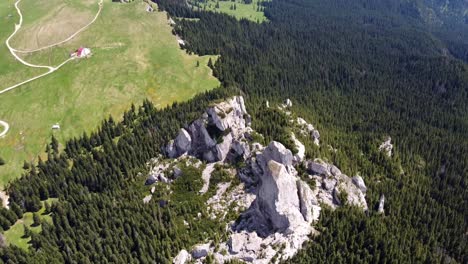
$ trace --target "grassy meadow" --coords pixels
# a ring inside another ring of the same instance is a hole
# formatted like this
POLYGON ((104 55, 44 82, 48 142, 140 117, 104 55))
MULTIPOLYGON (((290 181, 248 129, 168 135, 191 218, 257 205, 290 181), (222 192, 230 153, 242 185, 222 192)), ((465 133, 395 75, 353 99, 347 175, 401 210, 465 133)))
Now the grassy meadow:
MULTIPOLYGON (((19 219, 10 229, 4 232, 4 234, 6 241, 9 245, 12 244, 22 249, 27 250, 29 247, 29 243, 32 237, 24 237, 24 226, 27 226, 32 232, 37 233, 41 232, 42 228, 41 225, 37 226, 33 226, 33 213, 29 212, 23 215, 23 218, 19 219)), ((45 208, 44 204, 46 201, 50 205, 58 199, 49 199, 43 202, 42 201, 43 207, 36 213, 40 216, 41 222, 47 222, 52 225, 52 218, 50 214, 45 214, 45 208)))
POLYGON ((267 21, 267 19, 264 14, 261 4, 262 0, 253 0, 251 4, 247 4, 242 0, 236 0, 232 1, 230 0, 226 1, 210 0, 204 1, 193 1, 198 2, 197 5, 206 10, 217 12, 225 13, 232 16, 236 17, 238 19, 247 19, 252 21, 261 23, 267 21), (232 9, 235 3, 236 9, 232 9), (218 3, 219 7, 216 7, 218 3), (260 9, 258 8, 260 4, 260 9))
MULTIPOLYGON (((113 3, 109 0, 104 0, 104 6, 101 15, 91 27, 66 44, 46 50, 21 56, 29 62, 56 66, 66 60, 71 52, 82 46, 91 48, 93 54, 90 58, 73 60, 52 74, 0 95, 0 119, 10 123, 10 131, 4 138, 0 138, 0 155, 7 163, 0 167, 0 186, 4 186, 12 179, 21 175, 23 160, 36 162, 38 156, 44 156, 45 147, 53 133, 63 143, 68 138, 80 135, 97 127, 102 119, 111 115, 118 119, 132 103, 139 104, 146 98, 152 99, 156 106, 163 107, 175 101, 188 100, 196 94, 217 87, 219 83, 207 66, 209 56, 188 55, 180 48, 168 22, 166 14, 161 12, 146 12, 146 3, 138 0, 129 4, 113 3), (50 127, 56 123, 60 124, 61 130, 53 132, 50 127)), ((98 0, 23 0, 20 5, 24 19, 23 27, 10 43, 13 47, 19 49, 33 49, 65 39, 93 19, 98 8, 98 0)), ((18 63, 9 52, 4 44, 7 37, 12 33, 18 18, 13 6, 14 0, 0 1, 0 75, 0 90, 46 71, 33 69, 18 63)))

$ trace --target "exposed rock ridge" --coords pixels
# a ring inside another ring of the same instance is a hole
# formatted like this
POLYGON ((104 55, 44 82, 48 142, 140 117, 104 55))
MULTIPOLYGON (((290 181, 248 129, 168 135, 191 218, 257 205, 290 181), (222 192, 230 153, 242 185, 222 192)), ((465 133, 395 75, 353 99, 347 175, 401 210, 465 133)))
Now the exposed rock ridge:
MULTIPOLYGON (((334 208, 346 204, 355 205, 367 210, 365 195, 367 189, 362 176, 349 177, 341 172, 339 168, 321 160, 305 161, 305 146, 292 134, 298 153, 295 155, 281 143, 274 141, 270 142, 267 147, 252 141, 250 122, 250 117, 246 111, 243 98, 238 96, 212 106, 199 118, 186 127, 181 129, 175 139, 166 146, 165 151, 168 157, 173 158, 192 156, 209 163, 204 180, 209 184, 209 175, 215 163, 227 163, 242 159, 246 165, 236 172, 242 183, 234 188, 229 189, 230 183, 218 183, 216 194, 206 202, 212 219, 224 219, 223 211, 235 201, 242 201, 243 207, 249 207, 241 215, 234 224, 229 226, 230 235, 228 240, 219 244, 216 248, 209 243, 201 244, 194 247, 190 255, 182 251, 173 261, 194 259, 195 263, 202 263, 208 254, 212 254, 218 263, 223 263, 231 258, 253 263, 270 263, 276 254, 276 262, 291 257, 300 249, 311 233, 316 232, 312 225, 319 217, 321 208, 319 203, 324 203, 334 208), (295 166, 304 163, 307 173, 300 178, 295 166), (312 189, 304 180, 304 176, 316 183, 312 189), (281 251, 276 250, 281 247, 281 251)), ((310 135, 318 146, 320 135, 317 130, 303 119, 299 117, 296 122, 304 135, 310 135)), ((168 167, 156 168, 156 177, 161 178, 161 171, 165 171, 168 167)), ((281 108, 292 108, 292 102, 287 99, 281 108)), ((208 191, 208 184, 205 184, 202 192, 208 191)))
POLYGON ((379 151, 383 151, 388 157, 391 157, 392 155, 393 146, 391 142, 391 137, 388 137, 387 140, 382 143, 379 147, 379 151))
POLYGON ((248 157, 250 152, 246 138, 251 131, 250 124, 250 117, 246 111, 243 97, 237 96, 223 102, 219 103, 209 108, 202 116, 187 127, 180 130, 177 137, 166 146, 165 151, 170 158, 176 158, 185 155, 193 156, 208 162, 224 161, 239 156, 248 157))
POLYGON ((301 130, 301 134, 304 136, 310 136, 312 139, 315 145, 319 146, 320 144, 320 134, 318 130, 314 128, 314 126, 303 119, 304 118, 298 117, 295 121, 301 130))

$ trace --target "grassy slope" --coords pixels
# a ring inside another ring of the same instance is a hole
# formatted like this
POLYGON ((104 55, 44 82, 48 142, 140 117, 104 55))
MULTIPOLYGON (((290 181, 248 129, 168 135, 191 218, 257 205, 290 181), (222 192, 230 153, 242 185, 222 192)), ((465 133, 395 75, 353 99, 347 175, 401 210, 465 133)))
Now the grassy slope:
MULTIPOLYGON (((71 137, 80 135, 85 131, 96 128, 100 121, 111 114, 118 118, 132 103, 139 104, 146 98, 152 99, 156 105, 162 107, 176 100, 187 100, 199 92, 214 88, 220 84, 211 74, 211 70, 206 66, 209 57, 190 56, 180 49, 168 23, 165 13, 146 13, 144 4, 139 1, 129 4, 115 4, 106 0, 102 14, 93 26, 65 45, 32 55, 24 56, 29 61, 57 65, 68 57, 69 52, 83 45, 91 48, 94 54, 92 58, 72 61, 55 73, 0 96, 0 119, 10 122, 10 131, 5 138, 0 139, 0 156, 6 160, 7 164, 0 167, 0 185, 4 186, 8 181, 20 175, 23 160, 34 161, 43 151, 52 134, 51 126, 58 122, 61 126, 61 131, 55 133, 57 138, 62 142, 71 137), (196 62, 200 60, 200 67, 196 67, 196 62)), ((30 77, 40 71, 30 69, 14 61, 3 44, 0 48, 0 89, 30 77)), ((64 0, 39 0, 44 6, 37 5, 34 0, 23 0, 21 6, 24 16, 31 14, 34 19, 25 17, 24 31, 37 26, 38 21, 47 25, 47 10, 55 5, 63 4, 64 0)), ((0 39, 2 43, 12 31, 16 16, 8 17, 8 14, 14 14, 13 0, 0 1, 0 39)), ((77 4, 78 0, 65 1, 72 8, 79 8, 80 14, 86 16, 86 4, 77 4)), ((25 35, 18 34, 13 40, 11 44, 27 48, 25 35)), ((97 0, 89 8, 88 16, 93 16, 97 9, 97 0)), ((63 32, 63 36, 57 36, 58 41, 71 33, 63 32)))
MULTIPOLYGON (((20 219, 8 230, 4 234, 5 237, 8 244, 13 244, 23 249, 28 249, 29 245, 30 237, 26 238, 23 237, 24 233, 24 225, 28 226, 32 232, 39 233, 42 229, 41 225, 33 227, 31 226, 33 223, 33 213, 28 212, 24 214, 22 219, 20 219)), ((37 213, 40 215, 41 221, 47 221, 48 223, 52 223, 52 219, 50 215, 44 215, 45 209, 43 201, 43 206, 37 213)), ((56 200, 52 198, 45 201, 51 204, 56 200)))
POLYGON ((236 6, 236 10, 231 10, 230 7, 235 3, 230 1, 219 1, 219 8, 215 8, 217 1, 207 0, 206 10, 210 10, 212 11, 225 13, 233 16, 239 19, 244 18, 251 20, 255 22, 263 22, 267 20, 262 11, 257 11, 257 6, 258 0, 253 0, 252 4, 246 4, 241 0, 236 0, 235 2, 236 6))

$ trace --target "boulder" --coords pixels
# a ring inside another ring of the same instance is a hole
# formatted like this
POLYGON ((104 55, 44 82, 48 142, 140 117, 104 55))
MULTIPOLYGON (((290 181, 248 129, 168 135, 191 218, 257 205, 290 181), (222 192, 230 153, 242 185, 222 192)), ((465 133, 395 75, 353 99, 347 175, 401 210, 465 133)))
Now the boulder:
POLYGON ((382 194, 379 200, 378 211, 379 214, 384 214, 384 208, 385 200, 385 196, 382 194))
MULTIPOLYGON (((299 117, 296 119, 296 120, 299 125, 302 126, 307 126, 308 124, 303 118, 299 117)), ((312 128, 313 130, 313 127, 312 128)))
POLYGON ((286 99, 284 103, 285 107, 292 107, 292 102, 289 98, 287 99, 286 99))
POLYGON ((332 191, 336 185, 337 181, 337 180, 333 178, 325 177, 322 181, 322 186, 324 189, 328 191, 332 191))
MULTIPOLYGON (((182 128, 176 138, 167 145, 165 149, 166 154, 171 158, 176 158, 187 153, 189 155, 203 160, 209 163, 217 161, 225 161, 232 148, 233 142, 239 142, 245 139, 245 134, 253 131, 250 127, 251 120, 246 110, 243 97, 237 96, 217 104, 209 108, 201 117, 190 124, 186 130, 182 128), (216 141, 222 135, 222 141, 218 144, 216 141)), ((243 152, 240 156, 251 152, 241 151, 247 148, 241 145, 237 145, 237 152, 243 152)))
POLYGON ((152 198, 152 197, 151 193, 150 195, 145 196, 143 200, 144 204, 145 204, 149 203, 152 198))
POLYGON ((177 152, 177 156, 180 156, 190 151, 191 147, 192 140, 190 135, 189 134, 186 130, 182 128, 179 132, 179 133, 174 142, 175 147, 177 152))
POLYGON ((173 158, 177 157, 177 151, 175 147, 174 140, 171 140, 167 145, 164 151, 165 151, 166 155, 171 158, 173 158))
POLYGON ((161 173, 159 176, 159 180, 164 183, 168 183, 170 182, 168 178, 165 177, 164 173, 161 173))
POLYGON ((305 147, 296 137, 294 133, 291 133, 291 137, 295 144, 295 146, 298 152, 294 155, 293 160, 295 164, 299 163, 303 161, 305 157, 305 147))
POLYGON ((333 176, 337 176, 342 174, 341 170, 336 167, 335 165, 331 165, 330 167, 330 171, 333 176))
POLYGON ((168 166, 167 164, 161 163, 157 163, 155 167, 152 168, 149 174, 145 183, 146 185, 150 185, 153 184, 158 181, 161 181, 161 176, 165 177, 164 176, 164 173, 168 166))
POLYGON ((365 185, 364 181, 361 176, 357 175, 352 178, 352 182, 364 193, 366 193, 367 189, 366 185, 365 185))
POLYGON ((154 173, 150 173, 147 178, 145 184, 145 185, 149 185, 153 184, 159 180, 159 175, 154 173))
POLYGON ((305 221, 309 222, 309 223, 313 221, 313 215, 314 217, 313 210, 313 206, 318 204, 318 203, 312 191, 308 185, 308 184, 298 179, 297 183, 297 187, 300 205, 300 211, 305 221))
POLYGON ((251 153, 250 151, 249 144, 246 142, 235 140, 234 140, 231 147, 232 147, 233 153, 234 153, 236 157, 242 157, 245 161, 249 156, 250 158, 251 153))
POLYGON ((173 169, 173 175, 174 179, 176 179, 182 175, 183 173, 183 172, 178 166, 174 166, 173 169))
POLYGON ((320 134, 318 130, 313 130, 312 135, 312 137, 315 141, 315 139, 319 140, 320 138, 320 134))
POLYGON ((318 175, 331 176, 330 170, 328 164, 323 163, 318 161, 309 161, 307 164, 307 169, 309 172, 309 173, 318 175))
POLYGON ((173 260, 173 264, 185 264, 190 261, 191 258, 189 253, 184 249, 183 248, 173 260))
POLYGON ((231 254, 238 254, 243 248, 245 243, 246 244, 247 243, 246 238, 244 233, 235 233, 231 235, 228 242, 229 250, 231 254))
POLYGON ((208 244, 201 244, 194 246, 194 247, 191 253, 192 257, 196 259, 202 258, 207 256, 209 252, 210 248, 210 243, 206 243, 208 244))

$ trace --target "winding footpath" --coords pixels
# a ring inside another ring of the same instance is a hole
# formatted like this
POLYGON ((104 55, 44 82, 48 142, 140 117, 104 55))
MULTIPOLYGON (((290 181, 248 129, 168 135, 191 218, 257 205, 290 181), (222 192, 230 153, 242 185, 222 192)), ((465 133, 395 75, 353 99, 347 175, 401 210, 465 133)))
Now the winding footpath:
MULTIPOLYGON (((97 19, 101 13, 103 6, 103 0, 100 0, 98 4, 99 8, 97 13, 93 20, 66 39, 56 43, 43 47, 33 50, 18 50, 11 47, 10 41, 16 34, 21 28, 23 23, 23 16, 19 7, 18 6, 21 0, 17 0, 14 5, 20 19, 18 24, 15 24, 15 28, 13 33, 9 36, 5 42, 6 45, 11 54, 21 63, 26 66, 34 68, 41 68, 49 70, 44 73, 31 78, 4 89, 0 91, 0 95, 14 89, 20 86, 38 79, 48 75, 54 72, 59 69, 63 66, 70 61, 74 59, 74 57, 69 58, 57 66, 55 67, 47 65, 39 65, 30 63, 22 59, 17 53, 31 53, 51 48, 65 43, 71 40, 92 25, 97 19)), ((4 121, 0 120, 0 125, 4 127, 4 130, 0 134, 0 138, 6 135, 9 129, 9 124, 4 121)))
POLYGON ((9 129, 9 124, 4 121, 0 120, 0 126, 3 126, 4 128, 2 132, 0 132, 0 138, 4 136, 5 136, 9 129))

